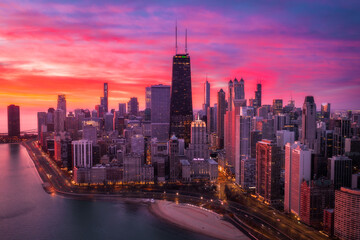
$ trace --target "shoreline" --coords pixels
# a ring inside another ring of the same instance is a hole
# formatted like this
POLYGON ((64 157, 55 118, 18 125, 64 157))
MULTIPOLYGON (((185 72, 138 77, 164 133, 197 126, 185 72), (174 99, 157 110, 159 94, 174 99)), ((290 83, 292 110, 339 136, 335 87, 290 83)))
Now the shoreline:
POLYGON ((81 193, 62 191, 53 186, 44 175, 40 174, 38 162, 34 158, 33 153, 30 146, 24 143, 19 143, 24 146, 36 169, 37 174, 41 181, 44 191, 49 194, 55 194, 61 197, 72 199, 90 201, 94 201, 98 200, 103 201, 117 201, 137 203, 147 203, 149 212, 170 224, 173 224, 180 228, 184 229, 214 238, 221 239, 249 239, 246 235, 229 222, 224 221, 222 217, 214 211, 206 210, 196 206, 184 203, 178 204, 172 201, 171 198, 179 196, 173 194, 169 194, 167 200, 153 200, 158 198, 156 197, 146 196, 146 194, 140 196, 136 196, 136 193, 110 194, 100 193, 81 193), (185 210, 188 213, 187 216, 176 214, 179 209, 185 210), (46 188, 44 187, 45 183, 52 185, 46 188), (163 211, 170 206, 169 212, 163 211), (194 222, 198 223, 194 225, 190 224, 194 222), (173 217, 170 212, 175 213, 173 217), (184 223, 184 217, 186 220, 184 223))
POLYGON ((149 211, 156 216, 181 228, 217 239, 230 240, 234 239, 242 240, 249 239, 245 234, 238 229, 232 224, 224 220, 222 216, 212 211, 201 208, 193 205, 187 204, 178 203, 162 200, 157 200, 149 206, 149 211))

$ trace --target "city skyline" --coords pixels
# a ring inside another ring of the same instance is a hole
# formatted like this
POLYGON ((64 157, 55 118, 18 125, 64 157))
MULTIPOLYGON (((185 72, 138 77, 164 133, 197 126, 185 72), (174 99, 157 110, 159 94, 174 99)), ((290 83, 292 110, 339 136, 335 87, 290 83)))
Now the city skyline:
POLYGON ((263 88, 263 104, 270 104, 274 98, 282 98, 285 104, 291 98, 295 100, 296 106, 302 106, 304 96, 313 95, 317 103, 330 102, 333 109, 358 109, 360 85, 359 80, 359 37, 355 30, 359 20, 356 11, 356 2, 333 5, 329 3, 287 3, 267 5, 263 3, 219 4, 212 2, 206 5, 203 1, 192 6, 189 2, 175 3, 158 2, 150 5, 144 2, 120 4, 109 2, 98 10, 95 3, 87 5, 83 2, 69 3, 35 1, 29 4, 19 1, 6 1, 1 4, 1 21, 6 28, 0 32, 1 45, 6 47, 1 49, 0 66, 0 78, 3 88, 0 94, 0 125, 6 127, 6 106, 13 104, 21 106, 22 122, 27 119, 36 127, 35 117, 29 119, 28 114, 56 105, 56 95, 65 93, 68 103, 68 109, 83 108, 93 109, 98 100, 95 96, 101 96, 102 92, 98 85, 108 82, 112 87, 109 93, 109 109, 115 108, 121 102, 126 102, 132 97, 138 97, 141 110, 145 108, 144 88, 152 84, 171 84, 171 57, 174 53, 174 33, 175 19, 178 19, 178 35, 179 53, 185 52, 184 39, 185 29, 188 28, 188 51, 192 57, 192 85, 194 109, 201 109, 203 102, 203 87, 206 77, 211 85, 211 106, 216 102, 217 91, 221 88, 226 90, 227 82, 234 77, 245 80, 245 96, 253 99, 257 82, 261 80, 263 88), (287 10, 280 10, 282 6, 287 10))
POLYGON ((303 1, 254 2, 218 1, 145 1, 43 0, 4 0, 0 6, 0 152, 3 158, 0 162, 1 181, 0 190, 7 196, 0 199, 4 218, 0 227, 4 239, 36 238, 75 239, 81 238, 94 239, 202 239, 206 237, 221 239, 324 239, 360 240, 360 176, 360 35, 358 31, 360 2, 348 1, 344 3, 303 1), (173 223, 162 227, 160 222, 173 223), (97 212, 106 212, 105 218, 97 212), (156 222, 156 231, 151 227, 156 222))

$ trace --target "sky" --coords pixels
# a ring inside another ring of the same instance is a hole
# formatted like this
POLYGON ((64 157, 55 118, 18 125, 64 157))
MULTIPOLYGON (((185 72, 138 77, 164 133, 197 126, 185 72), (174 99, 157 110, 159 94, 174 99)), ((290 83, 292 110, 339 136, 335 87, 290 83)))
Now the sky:
POLYGON ((117 108, 118 103, 128 101, 130 97, 139 97, 140 109, 144 109, 145 87, 154 84, 171 84, 172 58, 175 52, 175 21, 178 25, 178 37, 179 53, 184 52, 184 32, 188 30, 188 49, 191 59, 193 102, 194 109, 200 109, 203 102, 203 86, 206 76, 211 85, 211 105, 216 103, 216 94, 222 87, 227 93, 227 82, 235 77, 245 79, 245 97, 253 99, 256 83, 261 81, 263 89, 263 104, 270 104, 274 98, 282 98, 285 104, 292 97, 297 106, 301 106, 306 95, 313 95, 318 107, 325 102, 330 102, 333 109, 360 109, 360 1, 303 1, 217 1, 213 0, 201 1, 145 1, 77 1, 1 0, 0 5, 0 132, 7 132, 7 105, 14 104, 21 106, 21 130, 36 128, 36 111, 46 111, 50 107, 56 107, 57 94, 66 94, 67 109, 86 108, 91 110, 99 103, 104 81, 109 83, 109 108, 117 108))

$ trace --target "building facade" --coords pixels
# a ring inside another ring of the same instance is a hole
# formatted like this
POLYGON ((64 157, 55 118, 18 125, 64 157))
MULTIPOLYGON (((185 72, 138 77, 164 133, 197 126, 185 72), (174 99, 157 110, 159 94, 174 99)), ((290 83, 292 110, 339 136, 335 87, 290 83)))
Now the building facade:
POLYGON ((360 239, 360 190, 358 189, 340 188, 340 190, 335 191, 334 228, 334 235, 341 239, 360 239))
POLYGON ((172 79, 170 111, 170 128, 169 137, 175 134, 176 137, 180 138, 185 140, 185 144, 188 145, 190 141, 190 127, 193 120, 192 92, 191 83, 191 76, 190 57, 187 53, 185 54, 177 54, 173 56, 172 75, 172 79))

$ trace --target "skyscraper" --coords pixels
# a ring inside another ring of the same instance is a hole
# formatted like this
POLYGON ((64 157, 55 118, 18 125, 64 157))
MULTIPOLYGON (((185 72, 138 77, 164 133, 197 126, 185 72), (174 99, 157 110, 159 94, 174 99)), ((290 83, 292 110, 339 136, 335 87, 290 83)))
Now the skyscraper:
POLYGON ((301 195, 300 193, 302 181, 311 181, 311 152, 306 145, 302 145, 299 141, 294 143, 295 144, 287 143, 285 149, 285 184, 284 207, 285 211, 300 216, 300 203, 301 195))
POLYGON ((104 95, 103 100, 104 98, 103 102, 104 100, 103 104, 105 113, 109 112, 108 111, 108 83, 104 83, 104 95))
POLYGON ((283 100, 281 99, 274 99, 273 102, 273 113, 274 115, 281 114, 283 111, 283 100))
POLYGON ((317 228, 321 228, 321 222, 323 221, 323 217, 324 209, 334 209, 334 188, 331 180, 323 179, 319 179, 317 180, 307 181, 303 181, 301 185, 301 189, 300 193, 301 197, 300 212, 300 221, 305 223, 305 224, 313 226, 317 228))
POLYGON ((228 84, 228 109, 226 110, 231 111, 232 111, 233 99, 233 82, 231 79, 228 84))
POLYGON ((185 155, 191 160, 195 158, 201 158, 205 159, 209 158, 209 148, 207 143, 206 124, 204 121, 200 120, 196 120, 192 122, 191 127, 191 141, 185 155))
MULTIPOLYGON (((190 57, 186 49, 184 54, 177 54, 177 38, 176 40, 176 52, 175 56, 173 56, 172 75, 171 101, 170 108, 170 128, 169 137, 175 134, 176 137, 184 139, 186 146, 190 141, 190 127, 193 120, 192 94, 191 85, 191 76, 190 57)), ((186 41, 184 45, 187 45, 186 41)))
POLYGON ((8 135, 9 137, 20 136, 20 110, 19 106, 13 105, 9 105, 7 109, 8 111, 8 135))
POLYGON ((321 117, 324 119, 330 119, 330 103, 322 103, 321 106, 321 117))
POLYGON ((210 106, 210 84, 207 80, 206 78, 206 82, 204 84, 204 101, 203 110, 205 115, 207 115, 207 110, 210 106))
POLYGON ((332 156, 334 157, 328 159, 328 178, 333 181, 335 190, 336 189, 340 189, 340 187, 351 187, 352 169, 352 159, 351 159, 346 156, 332 156))
POLYGON ((225 94, 225 93, 221 88, 219 92, 218 91, 217 108, 217 135, 218 139, 217 144, 218 149, 223 149, 224 147, 224 117, 226 109, 225 94))
POLYGON ((54 113, 54 130, 56 133, 64 131, 65 127, 65 122, 64 111, 61 109, 56 109, 54 113))
POLYGON ((234 82, 234 87, 233 85, 234 89, 234 99, 245 99, 244 82, 243 78, 242 77, 240 81, 238 81, 235 77, 234 82))
POLYGON ((314 97, 312 96, 306 96, 305 99, 303 106, 302 115, 302 128, 301 143, 305 144, 309 146, 309 148, 314 149, 314 146, 316 134, 316 105, 314 101, 314 97))
POLYGON ((255 92, 255 98, 254 107, 261 107, 262 103, 262 87, 261 83, 258 83, 257 86, 257 90, 255 92))
POLYGON ((151 100, 150 99, 151 105, 150 104, 151 111, 151 137, 156 138, 160 141, 167 141, 169 138, 170 116, 170 85, 165 85, 159 84, 161 85, 155 85, 151 86, 150 90, 151 100))
MULTIPOLYGON (((250 135, 251 131, 251 120, 252 116, 247 114, 247 107, 240 107, 240 114, 235 116, 235 120, 234 124, 235 128, 232 128, 230 135, 234 135, 233 137, 235 141, 234 142, 233 150, 235 154, 234 153, 235 165, 235 178, 237 183, 240 184, 241 178, 241 160, 248 159, 251 155, 251 139, 250 135)), ((233 141, 229 141, 232 143, 233 141)))
POLYGON ((170 181, 175 181, 177 178, 179 174, 179 168, 178 170, 179 165, 179 161, 178 157, 179 153, 179 142, 177 138, 173 135, 168 142, 168 146, 169 162, 169 175, 170 181))
POLYGON ((334 217, 335 215, 334 224, 334 234, 341 239, 359 239, 360 235, 360 190, 358 189, 341 188, 340 190, 335 191, 335 208, 334 217))
POLYGON ((64 94, 60 95, 58 95, 57 106, 57 110, 62 110, 63 112, 63 116, 64 114, 63 119, 67 118, 66 117, 66 112, 67 114, 66 107, 66 99, 64 94))
POLYGON ((113 123, 114 115, 111 113, 108 112, 104 114, 104 130, 107 131, 113 131, 113 123))
POLYGON ((126 103, 119 103, 119 115, 123 117, 124 116, 126 115, 126 103))
POLYGON ((256 144, 256 181, 256 193, 267 203, 271 205, 275 205, 280 203, 282 198, 280 188, 281 157, 280 152, 280 148, 272 141, 264 139, 256 144))
POLYGON ((46 125, 46 112, 38 112, 37 115, 38 131, 38 140, 40 140, 41 134, 41 129, 42 125, 46 125))
POLYGON ((145 88, 145 105, 146 109, 151 109, 151 87, 149 86, 145 88))
POLYGON ((76 141, 72 141, 73 153, 73 166, 77 168, 91 168, 93 164, 92 147, 92 141, 86 140, 80 140, 76 141))
POLYGON ((139 108, 138 99, 136 97, 132 97, 128 103, 128 112, 130 115, 137 116, 138 114, 139 108))

